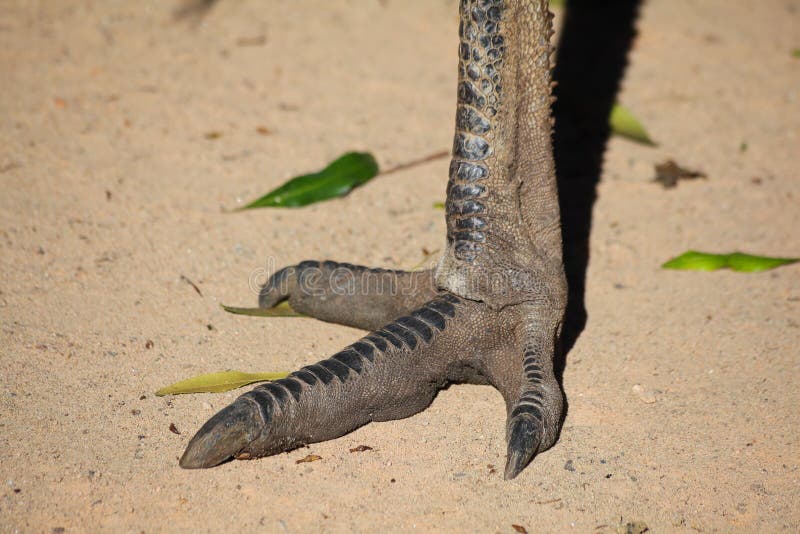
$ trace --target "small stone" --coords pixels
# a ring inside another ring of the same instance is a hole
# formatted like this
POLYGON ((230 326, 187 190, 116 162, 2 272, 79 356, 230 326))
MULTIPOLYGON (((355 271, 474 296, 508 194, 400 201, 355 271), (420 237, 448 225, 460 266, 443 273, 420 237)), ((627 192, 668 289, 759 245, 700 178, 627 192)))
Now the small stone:
POLYGON ((572 472, 576 471, 576 469, 573 464, 573 460, 570 459, 565 462, 564 467, 565 470, 572 472))
POLYGON ((651 390, 644 388, 641 384, 636 384, 632 387, 632 391, 639 397, 639 399, 643 402, 647 404, 651 404, 656 402, 656 398, 655 393, 651 390))

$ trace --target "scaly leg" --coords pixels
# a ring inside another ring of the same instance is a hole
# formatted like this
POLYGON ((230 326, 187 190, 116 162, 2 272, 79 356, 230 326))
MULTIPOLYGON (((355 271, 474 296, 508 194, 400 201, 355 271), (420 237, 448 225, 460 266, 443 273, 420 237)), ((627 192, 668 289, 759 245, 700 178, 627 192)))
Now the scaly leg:
POLYGON ((552 367, 566 302, 559 212, 551 142, 551 89, 550 66, 552 19, 546 0, 461 0, 459 81, 455 136, 446 203, 447 245, 434 274, 373 270, 340 264, 308 262, 277 272, 262 290, 260 304, 268 308, 287 297, 294 309, 322 319, 352 326, 376 328, 388 321, 395 320, 330 358, 296 372, 288 378, 255 388, 209 420, 190 442, 180 462, 186 468, 210 467, 231 458, 250 458, 278 453, 304 444, 338 437, 368 422, 407 417, 427 407, 440 387, 449 382, 491 383, 506 398, 508 454, 505 477, 514 478, 536 454, 555 443, 562 415, 563 397, 552 367), (396 289, 404 285, 417 288, 405 292, 379 290, 383 279, 396 289))

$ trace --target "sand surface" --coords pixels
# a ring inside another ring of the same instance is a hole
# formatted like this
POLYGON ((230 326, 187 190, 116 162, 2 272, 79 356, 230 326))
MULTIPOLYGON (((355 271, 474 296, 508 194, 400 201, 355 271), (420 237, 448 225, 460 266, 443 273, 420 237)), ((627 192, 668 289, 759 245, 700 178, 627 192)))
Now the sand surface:
POLYGON ((386 167, 450 147, 455 97, 456 1, 224 1, 200 21, 173 21, 174 2, 3 1, 0 9, 0 532, 264 531, 268 532, 433 531, 514 532, 512 524, 538 531, 608 532, 640 520, 653 531, 798 531, 800 522, 800 265, 758 274, 676 272, 658 269, 663 261, 688 249, 800 256, 800 60, 791 56, 800 43, 800 1, 652 0, 644 6, 619 99, 640 117, 660 145, 654 149, 615 137, 609 142, 594 210, 585 298, 589 321, 569 354, 563 382, 570 407, 559 442, 511 482, 503 481, 505 410, 500 394, 488 387, 455 386, 441 393, 427 411, 410 419, 369 425, 343 438, 259 461, 233 462, 209 471, 181 471, 176 460, 197 427, 241 392, 156 398, 156 388, 196 374, 230 368, 248 371, 289 371, 322 358, 363 335, 362 331, 306 319, 261 319, 227 315, 218 304, 255 305, 252 283, 268 270, 312 257, 407 269, 444 243, 444 215, 430 205, 444 198, 448 161, 444 159, 378 179, 342 199, 295 211, 224 212, 302 172, 313 171, 348 149, 370 149, 386 167), (669 158, 709 176, 668 190, 652 182, 653 165, 669 158), (311 452, 323 458, 315 463, 294 463, 311 452), (356 445, 372 446, 371 452, 349 453, 356 445))

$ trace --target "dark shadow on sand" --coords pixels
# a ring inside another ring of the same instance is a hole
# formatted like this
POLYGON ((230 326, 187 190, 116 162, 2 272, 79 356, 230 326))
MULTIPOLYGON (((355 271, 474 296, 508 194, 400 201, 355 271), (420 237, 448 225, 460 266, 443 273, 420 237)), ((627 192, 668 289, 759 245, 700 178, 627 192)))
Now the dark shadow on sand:
POLYGON ((556 373, 560 381, 566 362, 566 356, 585 327, 588 315, 585 306, 585 282, 590 252, 589 247, 593 205, 596 199, 596 187, 601 177, 604 153, 610 133, 608 119, 627 65, 627 57, 633 41, 640 0, 568 0, 559 43, 554 77, 558 84, 556 88, 554 150, 557 173, 564 245, 564 258, 569 290, 569 297, 562 339, 562 355, 556 363, 556 373))

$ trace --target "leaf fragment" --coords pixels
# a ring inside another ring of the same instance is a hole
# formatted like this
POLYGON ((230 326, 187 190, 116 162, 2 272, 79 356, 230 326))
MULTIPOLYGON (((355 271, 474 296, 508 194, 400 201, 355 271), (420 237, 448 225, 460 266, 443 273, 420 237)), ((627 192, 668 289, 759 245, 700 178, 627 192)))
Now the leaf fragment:
POLYGON ((660 164, 655 164, 655 169, 656 175, 653 181, 660 183, 665 189, 674 188, 680 180, 703 179, 707 178, 706 174, 702 172, 681 167, 674 160, 668 160, 660 164))
POLYGON ((190 378, 160 389, 154 394, 161 396, 179 394, 212 392, 211 393, 225 392, 257 382, 275 380, 286 377, 289 373, 246 373, 238 371, 231 370, 206 374, 190 378))
POLYGON ((523 534, 527 534, 527 530, 524 526, 516 524, 512 524, 511 527, 518 533, 523 534))
POLYGON ((233 314, 260 317, 305 317, 307 316, 294 310, 290 305, 288 301, 284 301, 271 308, 258 308, 236 307, 221 304, 221 307, 226 311, 233 314))
POLYGON ((309 455, 295 461, 296 464, 307 463, 317 461, 322 459, 322 457, 318 455, 313 454, 309 454, 309 455))
POLYGON ((369 446, 365 445, 359 445, 359 446, 352 448, 348 449, 350 453, 363 452, 371 450, 373 450, 373 448, 369 446))
POLYGON ((666 269, 712 271, 727 268, 737 272, 759 272, 798 262, 800 258, 783 258, 763 256, 759 256, 738 252, 727 254, 719 254, 707 253, 690 250, 664 263, 661 267, 666 269))
POLYGON ((626 137, 634 141, 651 146, 656 146, 656 144, 651 138, 645 128, 629 109, 618 104, 613 105, 609 119, 609 123, 612 133, 626 137))
POLYGON ((349 152, 336 159, 320 171, 295 177, 261 197, 238 209, 236 211, 255 208, 268 207, 302 207, 313 203, 344 196, 354 188, 367 182, 378 174, 379 168, 375 159, 370 153, 349 152))
POLYGON ((169 428, 170 432, 171 432, 177 435, 181 435, 181 432, 179 431, 174 423, 170 423, 169 428))
POLYGON ((756 272, 773 269, 773 268, 798 262, 800 258, 784 258, 760 256, 756 256, 738 252, 735 252, 728 255, 728 267, 737 272, 756 272))
POLYGON ((435 209, 439 209, 444 210, 445 208, 445 203, 443 202, 434 202, 431 206, 435 209))

